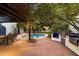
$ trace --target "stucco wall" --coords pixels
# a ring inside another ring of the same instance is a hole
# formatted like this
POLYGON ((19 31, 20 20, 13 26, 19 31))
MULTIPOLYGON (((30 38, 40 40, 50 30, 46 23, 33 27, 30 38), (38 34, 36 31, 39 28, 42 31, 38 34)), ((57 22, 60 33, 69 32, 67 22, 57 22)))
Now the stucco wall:
POLYGON ((57 41, 61 42, 61 37, 59 33, 59 38, 55 38, 54 39, 53 34, 51 34, 51 40, 57 41))
POLYGON ((2 25, 6 27, 6 35, 14 30, 15 27, 16 29, 16 23, 2 23, 2 25))

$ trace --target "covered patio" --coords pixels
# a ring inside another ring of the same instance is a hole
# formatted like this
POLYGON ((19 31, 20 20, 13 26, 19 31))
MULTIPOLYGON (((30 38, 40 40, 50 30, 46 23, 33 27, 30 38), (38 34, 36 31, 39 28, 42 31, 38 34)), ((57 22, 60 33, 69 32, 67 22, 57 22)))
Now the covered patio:
MULTIPOLYGON (((16 34, 10 36, 9 34, 7 37, 9 36, 10 39, 8 40, 7 38, 7 41, 5 36, 5 40, 0 41, 2 42, 1 45, 4 41, 6 42, 10 40, 12 43, 11 45, 4 46, 0 45, 0 56, 75 56, 77 55, 66 47, 66 46, 59 42, 53 41, 53 39, 51 40, 50 38, 46 38, 38 40, 37 41, 36 43, 28 42, 28 40, 24 40, 21 38, 20 38, 21 40, 13 40, 15 39, 14 36, 16 37, 17 34, 20 34, 19 28, 16 29, 18 29, 18 33, 14 33, 16 34)), ((44 22, 41 24, 44 24, 39 26, 40 28, 43 26, 47 26, 52 24, 53 25, 52 21, 53 23, 53 21, 52 17, 54 18, 54 17, 60 20, 60 19, 64 20, 66 19, 59 17, 61 16, 56 15, 57 13, 55 14, 50 12, 50 9, 49 11, 49 4, 47 5, 48 4, 44 5, 46 4, 39 6, 44 8, 41 9, 41 7, 39 11, 39 9, 37 10, 37 6, 40 4, 16 4, 18 3, 13 4, 9 3, 11 4, 7 3, 9 4, 5 3, 7 4, 0 4, 0 19, 1 17, 0 23, 13 22, 18 22, 18 24, 20 23, 20 26, 23 26, 21 25, 23 24, 19 22, 23 22, 24 22, 23 25, 28 25, 27 28, 28 26, 29 40, 30 42, 31 38, 31 30, 33 26, 31 25, 33 24, 35 25, 34 19, 35 20, 37 19, 40 21, 44 22), (44 19, 48 19, 43 21, 41 19, 43 17, 44 17, 44 19), (46 21, 47 21, 47 24, 49 25, 45 25, 46 23, 46 21), (44 6, 48 6, 48 8, 47 8, 44 6), (49 23, 47 20, 48 20, 49 18, 49 23), (43 13, 45 11, 47 12, 43 13), (45 10, 43 9, 46 8, 45 10), (33 12, 35 12, 36 10, 36 13, 33 12), (37 18, 41 18, 40 19, 39 19, 37 18), (49 16, 50 14, 50 18, 49 16), (52 14, 53 16, 51 16, 52 14), (39 17, 37 17, 38 15, 39 17), (50 20, 51 18, 52 20, 50 20), (41 11, 42 9, 42 12, 41 11)), ((58 28, 58 24, 61 23, 62 26, 62 22, 59 22, 58 21, 57 26, 55 24, 57 23, 53 24, 56 26, 54 27, 50 27, 54 29, 55 29, 55 27, 58 28)), ((21 28, 25 29, 23 30, 26 32, 25 30, 26 30, 26 26, 21 28)), ((67 27, 64 27, 66 28, 62 30, 62 31, 67 29, 67 27)), ((36 23, 38 23, 38 25, 40 25, 39 24, 37 20, 36 23)), ((66 14, 65 16, 68 18, 66 14)), ((70 24, 72 23, 67 22, 70 24)), ((56 5, 59 6, 59 4, 56 5)), ((58 10, 57 8, 56 12, 58 10)), ((39 27, 37 26, 36 26, 34 27, 39 27)), ((50 8, 51 9, 52 9, 54 8, 50 8)), ((60 25, 59 28, 61 27, 60 25)), ((4 44, 5 45, 8 43, 4 44)), ((53 6, 52 4, 51 6, 53 6)), ((64 12, 63 14, 65 14, 64 12)), ((39 34, 39 31, 38 32, 39 34)))

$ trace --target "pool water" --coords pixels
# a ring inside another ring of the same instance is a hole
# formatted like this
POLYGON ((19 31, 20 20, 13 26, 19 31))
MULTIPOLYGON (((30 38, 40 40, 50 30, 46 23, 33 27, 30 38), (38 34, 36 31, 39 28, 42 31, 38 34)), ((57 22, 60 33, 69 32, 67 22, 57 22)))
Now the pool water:
POLYGON ((32 38, 39 38, 44 36, 44 34, 32 34, 32 38))

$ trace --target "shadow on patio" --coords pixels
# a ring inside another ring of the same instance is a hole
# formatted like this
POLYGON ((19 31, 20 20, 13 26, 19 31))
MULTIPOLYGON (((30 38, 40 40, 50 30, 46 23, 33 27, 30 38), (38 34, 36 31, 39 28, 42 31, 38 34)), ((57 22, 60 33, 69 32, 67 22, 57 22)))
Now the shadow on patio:
POLYGON ((28 43, 28 41, 24 40, 19 40, 15 42, 11 45, 5 47, 1 46, 0 47, 0 56, 73 56, 77 55, 70 50, 65 47, 65 46, 58 42, 52 41, 47 38, 45 39, 41 39, 36 42, 38 43, 28 43))

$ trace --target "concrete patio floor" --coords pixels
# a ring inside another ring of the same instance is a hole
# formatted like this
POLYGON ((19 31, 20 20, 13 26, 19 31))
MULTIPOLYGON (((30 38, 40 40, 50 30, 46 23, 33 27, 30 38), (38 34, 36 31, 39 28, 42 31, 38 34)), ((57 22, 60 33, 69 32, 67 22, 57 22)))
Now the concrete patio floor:
POLYGON ((19 40, 15 42, 11 45, 5 47, 1 46, 0 47, 0 56, 75 56, 77 55, 63 45, 61 43, 53 41, 47 38, 48 39, 43 39, 37 40, 37 43, 28 43, 27 40, 19 40))

